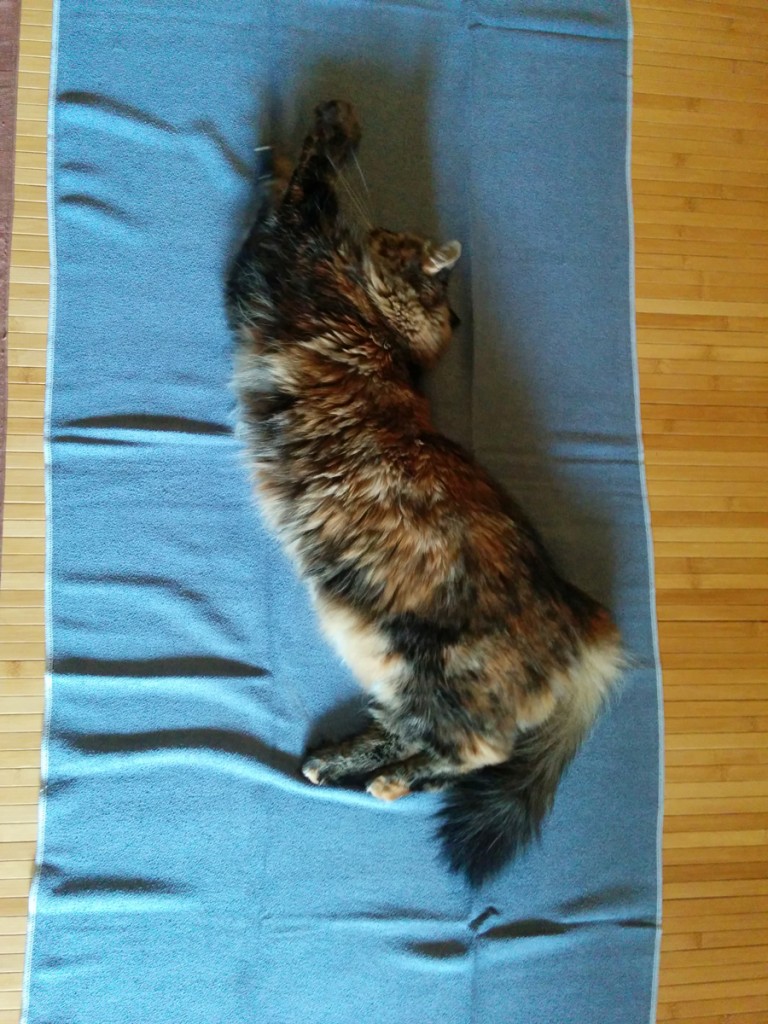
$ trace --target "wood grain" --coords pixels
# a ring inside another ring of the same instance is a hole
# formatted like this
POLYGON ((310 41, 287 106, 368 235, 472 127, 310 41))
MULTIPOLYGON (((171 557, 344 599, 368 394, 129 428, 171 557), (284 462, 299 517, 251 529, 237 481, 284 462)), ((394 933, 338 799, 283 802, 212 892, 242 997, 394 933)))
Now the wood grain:
MULTIPOLYGON (((0 137, 2 141, 0 148, 0 510, 4 502, 5 457, 6 448, 5 437, 8 409, 8 360, 7 356, 9 279, 11 248, 11 234, 13 215, 13 196, 15 165, 15 132, 19 50, 20 0, 0 0, 0 137)), ((0 545, 2 541, 2 522, 0 518, 0 545)))
POLYGON ((51 31, 51 0, 44 6, 22 3, 14 213, 9 294, 8 442, 6 457, 3 543, 0 582, 0 1024, 17 1024, 20 1007, 28 889, 35 849, 40 736, 42 722, 44 650, 43 603, 44 544, 42 431, 43 417, 48 271, 45 172, 46 105, 51 31), (33 56, 41 66, 33 73, 27 67, 33 56), (29 118, 29 104, 36 104, 35 120, 29 118))
MULTIPOLYGON (((664 934, 659 993, 659 1020, 707 1024, 763 1024, 768 1018, 768 514, 768 289, 768 0, 635 0, 635 99, 633 119, 633 181, 636 225, 637 313, 642 408, 657 571, 658 606, 667 717, 664 934)), ((45 128, 51 24, 51 0, 23 0, 9 351, 9 438, 0 618, 0 1024, 18 1021, 27 891, 34 849, 42 697, 44 532, 42 439, 48 273, 45 191, 45 128)))
POLYGON ((766 344, 768 281, 768 106, 768 2, 725 4, 695 0, 635 0, 635 92, 633 154, 641 401, 654 538, 660 638, 665 679, 666 755, 664 870, 664 917, 658 1021, 743 1024, 768 1020, 768 957, 765 952, 768 873, 768 492, 768 348, 766 344))

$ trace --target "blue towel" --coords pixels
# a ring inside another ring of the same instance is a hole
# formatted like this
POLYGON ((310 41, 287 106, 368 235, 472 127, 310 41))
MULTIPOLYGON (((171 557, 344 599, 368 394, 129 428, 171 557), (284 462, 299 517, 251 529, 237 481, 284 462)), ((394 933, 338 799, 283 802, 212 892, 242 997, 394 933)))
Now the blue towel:
POLYGON ((45 793, 25 998, 28 1024, 635 1024, 652 1017, 658 921, 659 720, 646 514, 636 418, 627 170, 628 22, 620 0, 59 0, 51 117, 53 277, 49 410, 50 666, 45 793), (566 576, 614 608, 634 662, 622 689, 570 770, 539 845, 477 892, 441 865, 433 840, 435 793, 383 805, 364 794, 312 788, 296 775, 308 739, 347 726, 361 712, 356 686, 320 636, 303 587, 255 512, 232 429, 231 350, 221 294, 227 268, 251 214, 261 146, 297 144, 314 103, 335 96, 355 102, 366 130, 360 157, 376 222, 464 243, 453 296, 464 327, 429 384, 438 422, 509 487, 540 528, 566 576))

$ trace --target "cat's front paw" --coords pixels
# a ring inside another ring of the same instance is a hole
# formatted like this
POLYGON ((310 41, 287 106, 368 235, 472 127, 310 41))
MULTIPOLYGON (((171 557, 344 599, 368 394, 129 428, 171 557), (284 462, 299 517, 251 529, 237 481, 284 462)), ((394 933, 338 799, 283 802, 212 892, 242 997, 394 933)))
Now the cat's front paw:
POLYGON ((335 161, 342 162, 358 144, 362 134, 360 124, 353 106, 345 101, 333 100, 318 105, 315 110, 315 130, 317 138, 325 147, 330 157, 335 161))

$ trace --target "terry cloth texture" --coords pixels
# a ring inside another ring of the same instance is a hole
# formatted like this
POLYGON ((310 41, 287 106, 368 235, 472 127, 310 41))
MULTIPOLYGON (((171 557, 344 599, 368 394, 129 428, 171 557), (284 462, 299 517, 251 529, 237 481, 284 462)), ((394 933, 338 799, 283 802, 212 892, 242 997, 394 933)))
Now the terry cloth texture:
POLYGON ((109 0, 60 0, 52 115, 52 224, 54 279, 49 422, 50 672, 47 779, 26 999, 29 1024, 647 1024, 652 1012, 657 932, 658 693, 643 481, 636 420, 630 223, 627 184, 628 22, 619 0, 109 0), (299 759, 311 735, 343 728, 360 710, 357 687, 319 635, 304 589, 255 512, 232 429, 231 351, 222 298, 224 277, 252 210, 261 146, 296 147, 316 101, 337 96, 356 103, 366 132, 360 154, 376 223, 463 241, 453 298, 464 327, 429 385, 440 427, 467 446, 515 494, 541 530, 565 574, 616 610, 633 662, 622 689, 568 773, 539 846, 476 892, 444 869, 433 841, 436 794, 383 805, 364 794, 313 788, 297 777, 299 759))

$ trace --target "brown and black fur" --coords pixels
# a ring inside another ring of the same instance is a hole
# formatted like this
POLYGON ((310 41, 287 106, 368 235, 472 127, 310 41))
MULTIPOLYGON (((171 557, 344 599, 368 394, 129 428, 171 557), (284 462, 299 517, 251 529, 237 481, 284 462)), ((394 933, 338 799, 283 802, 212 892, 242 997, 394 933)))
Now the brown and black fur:
POLYGON ((370 696, 371 724, 359 735, 312 752, 302 770, 317 785, 365 775, 372 795, 389 800, 419 789, 446 789, 440 834, 448 863, 478 883, 531 841, 551 806, 559 777, 583 740, 621 668, 618 631, 604 608, 558 576, 539 538, 514 504, 465 451, 434 430, 426 400, 414 384, 415 373, 434 364, 449 341, 454 320, 447 299, 448 276, 461 251, 458 242, 439 247, 415 236, 355 227, 342 216, 336 190, 338 170, 359 143, 360 129, 351 106, 340 101, 320 105, 293 174, 261 212, 234 266, 229 283, 229 309, 238 340, 236 379, 241 430, 263 512, 306 580, 326 634, 370 696))

